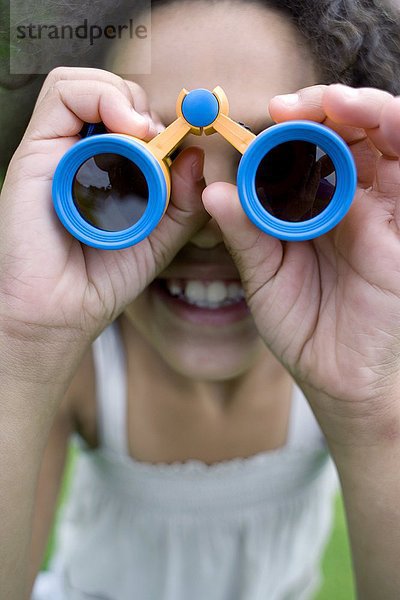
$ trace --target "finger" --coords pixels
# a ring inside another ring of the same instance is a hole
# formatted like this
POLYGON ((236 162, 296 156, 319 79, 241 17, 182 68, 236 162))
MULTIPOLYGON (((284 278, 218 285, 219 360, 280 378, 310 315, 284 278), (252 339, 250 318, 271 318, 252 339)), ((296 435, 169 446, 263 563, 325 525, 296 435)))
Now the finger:
POLYGON ((90 68, 64 67, 57 67, 51 71, 44 81, 42 88, 37 99, 37 104, 41 102, 51 88, 59 81, 85 80, 100 81, 114 85, 116 87, 130 99, 132 99, 132 92, 128 82, 113 73, 102 69, 90 68))
POLYGON ((328 91, 333 86, 317 85, 305 88, 294 94, 278 95, 271 99, 269 109, 272 117, 277 123, 291 120, 304 119, 322 123, 334 130, 350 145, 366 138, 366 134, 363 126, 356 126, 351 122, 346 125, 340 121, 333 119, 327 114, 325 101, 328 91))
POLYGON ((322 123, 326 119, 326 114, 323 108, 323 97, 327 87, 326 85, 316 85, 301 89, 295 93, 274 96, 270 101, 269 108, 271 116, 276 122, 298 119, 307 119, 322 123))
POLYGON ((202 228, 210 218, 202 203, 201 196, 205 186, 203 171, 204 167, 204 153, 202 149, 197 147, 189 147, 181 152, 171 167, 171 198, 166 212, 160 223, 149 237, 150 243, 161 245, 168 248, 176 253, 196 232, 202 228))
POLYGON ((326 91, 323 101, 326 113, 334 122, 364 129, 369 138, 383 155, 389 158, 395 158, 396 154, 381 129, 382 115, 384 109, 387 105, 392 103, 393 97, 390 93, 373 88, 361 88, 357 89, 339 84, 336 84, 329 87, 326 91))
POLYGON ((171 167, 171 202, 174 207, 184 211, 200 211, 207 216, 201 201, 201 196, 205 187, 204 174, 204 151, 198 147, 193 146, 185 149, 178 156, 171 167))
POLYGON ((217 182, 207 186, 203 193, 202 198, 205 209, 216 221, 222 232, 226 246, 238 268, 248 300, 257 292, 260 287, 271 280, 278 270, 282 259, 282 244, 279 240, 261 232, 247 217, 242 208, 238 196, 236 186, 228 183, 217 182))
MULTIPOLYGON (((351 120, 345 122, 335 117, 334 113, 330 113, 327 109, 327 97, 336 86, 319 85, 305 88, 294 94, 276 96, 271 100, 269 109, 274 120, 278 122, 299 119, 307 119, 324 124, 343 138, 350 147, 356 161, 357 166, 358 180, 360 187, 367 188, 374 184, 375 171, 370 165, 374 165, 380 153, 372 139, 375 135, 370 135, 362 126, 351 120)), ((347 86, 337 86, 343 88, 347 86)))
POLYGON ((150 114, 149 104, 146 92, 144 90, 141 86, 134 82, 129 80, 123 80, 127 88, 132 99, 132 103, 137 111, 142 114, 150 114))
POLYGON ((142 87, 135 82, 128 80, 123 80, 129 91, 133 105, 136 111, 149 119, 151 125, 148 138, 150 139, 162 130, 159 125, 160 125, 158 116, 154 115, 153 111, 150 110, 149 100, 145 91, 142 87))
POLYGON ((158 113, 154 110, 150 110, 150 114, 156 129, 157 133, 160 133, 165 130, 166 126, 162 121, 158 113))
POLYGON ((278 122, 297 119, 308 119, 325 124, 338 133, 350 146, 363 141, 368 137, 383 155, 393 156, 393 152, 386 142, 379 129, 381 112, 386 103, 394 97, 387 92, 373 88, 353 88, 340 84, 334 84, 329 86, 312 86, 301 90, 295 94, 277 96, 271 100, 270 106, 271 116, 278 122))
POLYGON ((139 114, 132 106, 128 97, 112 84, 105 82, 93 81, 59 80, 48 91, 34 113, 26 131, 25 138, 31 141, 36 140, 46 140, 77 135, 81 129, 84 122, 89 122, 93 123, 102 121, 109 131, 130 134, 144 139, 148 136, 150 127, 148 119, 139 114))
POLYGON ((116 87, 121 93, 125 95, 137 112, 150 120, 150 124, 152 131, 150 137, 156 135, 156 128, 149 113, 149 107, 145 91, 137 84, 128 80, 124 80, 119 76, 103 69, 87 68, 59 67, 54 69, 50 72, 43 85, 37 100, 36 107, 41 102, 51 88, 59 81, 97 81, 107 83, 116 87))
POLYGON ((398 113, 400 106, 399 101, 387 92, 371 88, 352 89, 342 85, 332 85, 327 91, 324 101, 327 113, 332 118, 346 125, 350 122, 359 127, 363 127, 368 137, 369 142, 373 144, 380 154, 376 159, 375 168, 371 168, 371 173, 374 173, 373 189, 395 200, 398 198, 400 188, 398 159, 399 153, 399 144, 396 145, 396 129, 391 129, 398 125, 398 113))
POLYGON ((400 97, 394 97, 385 103, 382 109, 381 117, 380 130, 382 135, 385 139, 396 156, 400 156, 400 138, 399 134, 400 130, 400 97))

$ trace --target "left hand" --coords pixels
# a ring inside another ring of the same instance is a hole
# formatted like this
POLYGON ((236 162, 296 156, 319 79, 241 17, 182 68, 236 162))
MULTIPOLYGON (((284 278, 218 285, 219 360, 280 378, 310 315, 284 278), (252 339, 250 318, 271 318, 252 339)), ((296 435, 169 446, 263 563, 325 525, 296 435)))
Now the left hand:
POLYGON ((323 123, 341 135, 351 148, 357 167, 358 188, 350 211, 336 228, 323 236, 306 242, 283 242, 260 231, 246 216, 240 204, 235 186, 225 183, 214 183, 203 191, 204 206, 221 228, 226 245, 239 269, 249 306, 261 337, 305 392, 328 440, 340 445, 368 445, 400 436, 400 103, 400 99, 373 88, 354 89, 337 84, 329 86, 313 86, 299 91, 297 103, 285 105, 283 96, 275 97, 270 104, 270 112, 275 121, 307 119, 323 123))

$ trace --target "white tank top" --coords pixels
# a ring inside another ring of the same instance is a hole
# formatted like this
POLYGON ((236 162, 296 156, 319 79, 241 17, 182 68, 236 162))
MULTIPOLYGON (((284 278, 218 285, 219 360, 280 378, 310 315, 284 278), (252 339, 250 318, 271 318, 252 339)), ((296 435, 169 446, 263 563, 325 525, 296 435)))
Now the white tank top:
POLYGON ((134 460, 128 454, 126 419, 127 396, 125 362, 118 326, 114 324, 103 332, 93 345, 96 376, 100 445, 96 450, 90 450, 79 436, 74 437, 80 448, 69 496, 64 506, 58 527, 57 548, 48 572, 38 575, 32 600, 310 600, 320 584, 319 562, 330 530, 332 518, 332 498, 337 487, 336 472, 324 446, 322 435, 304 397, 298 389, 294 387, 287 443, 284 447, 242 459, 227 460, 210 466, 196 460, 172 464, 150 464, 134 460))

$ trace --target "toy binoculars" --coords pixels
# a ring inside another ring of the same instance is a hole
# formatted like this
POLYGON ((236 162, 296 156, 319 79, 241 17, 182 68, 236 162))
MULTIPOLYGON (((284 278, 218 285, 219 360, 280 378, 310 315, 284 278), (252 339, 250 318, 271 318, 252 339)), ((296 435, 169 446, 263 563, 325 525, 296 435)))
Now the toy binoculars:
POLYGON ((177 119, 148 143, 126 134, 102 133, 94 135, 97 126, 89 124, 87 136, 68 150, 59 163, 54 176, 52 193, 55 209, 62 223, 71 234, 87 245, 105 249, 119 249, 134 245, 148 236, 160 221, 168 206, 171 188, 169 167, 172 163, 171 155, 189 133, 210 135, 217 132, 242 154, 237 173, 237 187, 241 204, 249 219, 261 230, 282 240, 297 241, 312 239, 329 231, 342 219, 350 207, 356 188, 356 170, 350 150, 342 139, 326 126, 305 120, 292 121, 274 125, 257 135, 241 124, 230 119, 228 101, 222 89, 218 87, 211 92, 205 89, 181 90, 177 102, 177 119))

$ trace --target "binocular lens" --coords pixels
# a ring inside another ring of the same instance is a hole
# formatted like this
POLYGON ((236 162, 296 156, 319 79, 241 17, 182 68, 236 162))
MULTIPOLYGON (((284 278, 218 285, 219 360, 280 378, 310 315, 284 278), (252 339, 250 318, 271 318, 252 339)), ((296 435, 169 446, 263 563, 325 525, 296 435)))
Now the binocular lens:
POLYGON ((134 225, 142 217, 148 204, 149 192, 147 181, 141 169, 133 162, 124 156, 112 153, 103 153, 95 155, 84 162, 76 172, 73 182, 73 201, 81 216, 89 223, 99 229, 106 231, 121 231, 134 225))
POLYGON ((289 222, 299 222, 311 219, 321 213, 329 204, 334 194, 336 187, 336 173, 332 160, 320 147, 311 142, 299 140, 292 140, 280 144, 271 149, 261 160, 256 171, 255 182, 256 193, 260 203, 264 209, 274 217, 289 222))
MULTIPOLYGON (((256 136, 246 137, 245 147, 238 165, 237 186, 241 206, 249 219, 262 231, 279 239, 290 241, 310 240, 328 232, 340 222, 349 210, 356 188, 357 176, 353 157, 346 143, 333 131, 324 125, 304 120, 297 120, 273 125, 256 136)), ((169 151, 177 147, 188 132, 174 125, 172 139, 168 134, 163 142, 149 144, 125 134, 103 133, 89 135, 70 148, 60 161, 54 175, 52 189, 55 210, 66 229, 84 244, 103 249, 120 249, 135 245, 150 235, 160 222, 167 209, 171 189, 170 166, 175 153, 169 151)), ((221 134, 236 147, 236 132, 231 139, 222 126, 221 134)))

